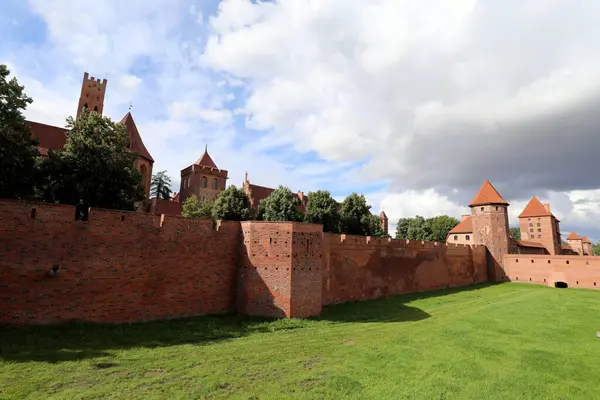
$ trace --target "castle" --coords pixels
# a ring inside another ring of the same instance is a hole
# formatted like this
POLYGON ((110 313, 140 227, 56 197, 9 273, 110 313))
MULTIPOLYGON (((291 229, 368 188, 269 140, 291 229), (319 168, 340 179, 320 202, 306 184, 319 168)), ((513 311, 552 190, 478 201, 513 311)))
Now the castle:
MULTIPOLYGON (((146 196, 149 196, 152 171, 154 160, 145 146, 133 118, 131 112, 127 112, 120 121, 127 129, 129 136, 128 150, 138 155, 135 164, 135 168, 140 172, 146 196)), ((48 150, 59 150, 63 148, 67 140, 68 132, 66 128, 58 127, 32 121, 27 121, 31 131, 32 136, 38 143, 37 149, 42 157, 48 157, 48 150)), ((101 114, 103 113, 107 83, 106 79, 100 80, 90 76, 86 71, 84 74, 76 116, 78 119, 83 109, 89 109, 97 112, 101 114)))

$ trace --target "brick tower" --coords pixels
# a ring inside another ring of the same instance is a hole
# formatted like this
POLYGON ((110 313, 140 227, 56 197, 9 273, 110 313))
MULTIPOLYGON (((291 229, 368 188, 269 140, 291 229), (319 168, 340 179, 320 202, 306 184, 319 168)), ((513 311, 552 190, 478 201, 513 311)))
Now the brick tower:
POLYGON ((225 191, 228 171, 218 169, 216 165, 208 153, 206 146, 205 152, 195 163, 181 171, 180 202, 184 202, 189 196, 194 195, 201 201, 211 201, 216 199, 220 192, 225 191))
POLYGON ((89 77, 89 73, 85 71, 83 79, 81 92, 77 112, 77 119, 85 107, 102 115, 107 83, 106 79, 102 80, 89 77))
POLYGON ((542 204, 536 196, 533 196, 530 201, 519 216, 519 220, 521 235, 522 239, 542 244, 547 250, 550 255, 561 255, 561 248, 560 221, 551 213, 549 204, 542 204))
POLYGON ((388 234, 388 223, 389 221, 387 216, 383 210, 382 210, 379 216, 380 220, 380 224, 382 229, 385 234, 388 234))
POLYGON ((509 203, 505 201, 487 179, 469 205, 471 209, 473 234, 473 244, 486 245, 488 252, 488 272, 490 280, 500 280, 504 277, 503 262, 503 256, 508 253, 510 244, 509 233, 508 216, 507 211, 509 203))

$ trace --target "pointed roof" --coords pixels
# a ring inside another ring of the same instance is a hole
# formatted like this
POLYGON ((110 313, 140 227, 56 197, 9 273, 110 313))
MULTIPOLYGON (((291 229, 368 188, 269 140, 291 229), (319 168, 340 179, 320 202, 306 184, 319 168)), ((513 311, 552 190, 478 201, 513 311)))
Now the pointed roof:
POLYGON ((461 222, 451 230, 450 229, 449 233, 471 233, 473 232, 472 221, 472 217, 470 216, 465 218, 464 218, 462 222, 461 222))
POLYGON ((591 242, 587 237, 583 237, 582 239, 583 243, 590 243, 591 245, 591 242))
POLYGON ((380 213, 379 217, 382 219, 388 219, 388 218, 384 211, 382 210, 380 213))
POLYGON ((520 218, 527 217, 535 217, 550 216, 554 215, 544 207, 544 206, 536 196, 533 196, 527 205, 522 212, 518 217, 520 218))
POLYGON ((207 143, 205 146, 205 151, 203 154, 195 163, 197 165, 218 169, 216 165, 210 156, 207 151, 207 143))
POLYGON ((138 130, 132 116, 129 111, 119 122, 125 125, 129 134, 131 144, 130 148, 132 151, 137 153, 141 156, 152 162, 154 162, 152 157, 146 148, 142 140, 138 130))
POLYGON ((503 199, 494 187, 489 181, 490 180, 485 180, 478 192, 474 198, 469 205, 469 207, 492 204, 496 204, 509 205, 507 201, 503 199))
POLYGON ((568 235, 567 240, 582 240, 582 239, 579 235, 574 232, 572 232, 568 235))

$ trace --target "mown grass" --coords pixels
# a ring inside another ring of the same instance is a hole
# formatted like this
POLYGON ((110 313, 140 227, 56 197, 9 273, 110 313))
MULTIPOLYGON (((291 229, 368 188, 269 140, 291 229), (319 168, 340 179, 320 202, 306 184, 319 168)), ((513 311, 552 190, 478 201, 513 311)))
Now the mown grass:
POLYGON ((0 329, 0 398, 5 399, 124 399, 186 399, 209 398, 260 399, 304 398, 325 399, 351 398, 362 399, 491 399, 544 398, 553 399, 598 398, 600 391, 600 340, 595 337, 600 328, 600 292, 509 283, 394 297, 365 302, 327 307, 319 318, 308 320, 266 320, 228 316, 211 316, 179 320, 114 326, 81 324, 0 329))

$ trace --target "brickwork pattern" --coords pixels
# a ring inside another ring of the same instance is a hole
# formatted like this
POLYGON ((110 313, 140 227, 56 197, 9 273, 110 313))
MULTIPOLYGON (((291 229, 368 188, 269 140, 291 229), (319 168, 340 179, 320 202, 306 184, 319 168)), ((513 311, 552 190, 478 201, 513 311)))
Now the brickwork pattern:
POLYGON ((215 230, 211 221, 159 216, 148 214, 91 209, 88 221, 75 221, 75 207, 68 206, 0 201, 0 296, 0 324, 29 324, 63 322, 74 320, 97 322, 130 322, 234 311, 238 247, 240 232, 239 223, 225 221, 215 230))

